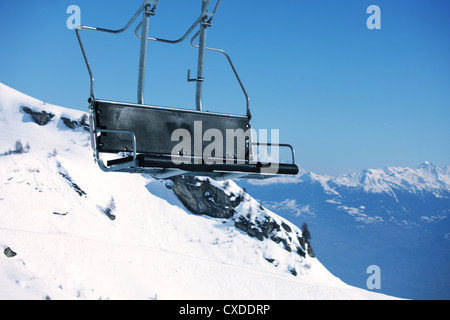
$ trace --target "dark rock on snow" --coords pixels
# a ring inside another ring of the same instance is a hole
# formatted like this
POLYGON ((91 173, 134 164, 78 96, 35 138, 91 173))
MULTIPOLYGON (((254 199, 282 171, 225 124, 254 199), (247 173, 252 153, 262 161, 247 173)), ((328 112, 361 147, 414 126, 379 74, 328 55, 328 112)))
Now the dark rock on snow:
POLYGON ((9 258, 12 258, 16 256, 17 254, 17 253, 13 251, 10 247, 8 247, 4 249, 4 255, 9 258))
POLYGON ((31 109, 31 108, 24 106, 21 107, 21 108, 23 112, 30 115, 32 118, 38 125, 43 126, 48 124, 55 116, 53 113, 51 113, 44 111, 36 111, 31 109))

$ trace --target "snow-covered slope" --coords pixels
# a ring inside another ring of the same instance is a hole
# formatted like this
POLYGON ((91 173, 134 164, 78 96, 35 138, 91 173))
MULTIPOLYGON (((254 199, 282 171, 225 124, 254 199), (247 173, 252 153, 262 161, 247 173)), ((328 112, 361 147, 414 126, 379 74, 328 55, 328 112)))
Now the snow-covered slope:
MULTIPOLYGON (((192 214, 184 207, 166 182, 155 180, 143 175, 103 173, 94 163, 88 134, 82 112, 45 104, 1 84, 0 85, 0 298, 5 299, 201 299, 384 299, 389 297, 349 286, 334 276, 315 258, 287 251, 282 242, 252 237, 237 228, 233 219, 220 219, 192 214), (111 198, 114 203, 114 219, 106 213, 111 206, 111 198)), ((260 214, 259 204, 248 196, 236 210, 238 214, 247 214, 252 207, 255 215, 260 214)), ((265 209, 264 212, 299 236, 302 232, 290 222, 265 209)), ((226 184, 213 182, 228 192, 242 190, 231 181, 226 184)))

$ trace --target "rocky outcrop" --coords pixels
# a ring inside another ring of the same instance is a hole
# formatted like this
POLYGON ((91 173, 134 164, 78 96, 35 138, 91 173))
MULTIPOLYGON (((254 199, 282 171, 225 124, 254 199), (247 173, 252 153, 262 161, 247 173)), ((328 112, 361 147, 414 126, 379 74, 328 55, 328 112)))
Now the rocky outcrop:
POLYGON ((61 117, 61 119, 66 126, 71 129, 83 128, 85 131, 89 131, 89 124, 87 120, 87 115, 83 115, 80 120, 73 120, 69 118, 65 117, 61 117))
MULTIPOLYGON (((21 106, 21 110, 26 114, 30 115, 34 122, 41 126, 44 126, 51 122, 55 118, 55 114, 48 112, 44 110, 38 111, 29 107, 25 106, 21 106)), ((60 119, 64 124, 67 127, 71 129, 83 128, 85 131, 89 131, 89 123, 87 114, 84 114, 80 119, 74 120, 64 116, 61 116, 60 119)))
POLYGON ((315 254, 309 241, 307 240, 306 239, 307 247, 307 251, 308 255, 314 258, 315 258, 315 254))
POLYGON ((172 182, 171 187, 178 198, 188 210, 195 214, 205 215, 216 218, 232 219, 236 228, 261 241, 268 239, 282 246, 286 251, 295 253, 302 257, 310 256, 315 257, 313 250, 308 240, 303 237, 300 229, 270 212, 252 198, 244 191, 235 185, 230 189, 230 182, 218 182, 205 178, 186 176, 179 176, 171 179, 172 182))
MULTIPOLYGON (((266 212, 259 212, 256 214, 252 214, 252 209, 247 214, 237 213, 233 218, 236 228, 237 228, 245 232, 250 236, 254 237, 261 241, 268 238, 278 244, 282 245, 285 250, 289 252, 296 252, 299 256, 304 257, 308 254, 309 256, 314 257, 310 243, 302 237, 301 231, 294 226, 290 226, 284 222, 276 219, 266 212)), ((258 209, 262 211, 266 209, 258 209)))
POLYGON ((66 180, 75 192, 81 197, 87 197, 87 196, 86 192, 79 187, 73 180, 70 176, 68 172, 64 169, 58 161, 57 164, 58 168, 58 172, 62 178, 63 177, 66 180))
POLYGON ((6 247, 4 250, 4 255, 9 258, 12 258, 16 256, 17 254, 17 253, 13 251, 10 247, 6 247))
POLYGON ((243 199, 242 196, 228 193, 222 189, 213 185, 209 179, 200 179, 195 177, 185 176, 178 176, 171 179, 173 183, 173 190, 179 199, 188 210, 196 214, 205 215, 216 218, 231 218, 235 213, 235 209, 239 206, 243 199))
POLYGON ((28 107, 22 105, 21 109, 23 112, 30 115, 34 121, 36 123, 41 126, 45 126, 56 116, 52 113, 51 113, 44 111, 36 111, 28 107))

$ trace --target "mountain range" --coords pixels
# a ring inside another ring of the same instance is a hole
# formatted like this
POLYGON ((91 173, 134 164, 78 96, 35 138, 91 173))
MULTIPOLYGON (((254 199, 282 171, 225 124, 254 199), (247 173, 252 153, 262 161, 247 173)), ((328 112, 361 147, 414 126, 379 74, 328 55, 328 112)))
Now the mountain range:
POLYGON ((337 176, 326 176, 304 171, 294 178, 277 179, 263 182, 240 182, 242 186, 265 206, 298 225, 307 222, 313 238, 311 241, 316 253, 324 264, 331 272, 350 284, 361 287, 366 285, 368 267, 374 265, 379 266, 381 271, 381 292, 412 299, 450 299, 450 166, 439 167, 427 161, 415 168, 401 167, 388 167, 380 169, 370 169, 337 176))

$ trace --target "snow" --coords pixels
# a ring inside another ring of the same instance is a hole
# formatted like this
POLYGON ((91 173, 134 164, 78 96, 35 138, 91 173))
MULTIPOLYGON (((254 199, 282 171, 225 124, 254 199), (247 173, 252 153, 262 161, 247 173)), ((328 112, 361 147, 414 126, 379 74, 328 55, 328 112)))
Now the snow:
MULTIPOLYGON (((236 228, 232 219, 217 219, 195 215, 187 211, 164 181, 155 180, 145 175, 104 173, 94 164, 88 133, 82 128, 70 129, 62 122, 61 117, 78 120, 83 116, 83 112, 46 104, 23 94, 0 83, 0 299, 205 299, 391 299, 387 296, 349 286, 334 276, 316 258, 304 257, 287 251, 280 245, 268 239, 260 241, 247 235, 236 228), (46 126, 40 126, 21 110, 22 106, 53 113, 55 117, 46 126), (17 140, 30 145, 29 153, 8 154, 17 140), (104 212, 112 197, 116 205, 116 220, 110 220, 104 212), (10 259, 3 252, 8 247, 18 254, 10 259), (290 271, 293 267, 298 272, 296 277, 290 271), (274 259, 276 263, 268 263, 267 258, 274 259)), ((232 180, 227 183, 213 181, 214 185, 225 190, 229 195, 238 193, 242 190, 232 180)), ((249 196, 236 214, 244 214, 251 208, 257 214, 260 205, 249 196)), ((265 208, 264 214, 268 214, 277 221, 285 223, 301 235, 297 227, 265 208)))
POLYGON ((363 223, 368 224, 376 222, 382 222, 383 218, 378 216, 372 217, 364 213, 365 206, 361 206, 358 208, 350 207, 341 205, 337 208, 346 212, 356 220, 354 221, 358 221, 363 223))
POLYGON ((439 196, 438 190, 450 191, 450 172, 447 167, 438 167, 433 165, 426 161, 416 169, 397 167, 389 167, 382 169, 370 169, 348 175, 342 175, 331 180, 338 185, 343 186, 358 186, 363 188, 366 192, 377 193, 387 192, 391 194, 393 189, 398 189, 407 190, 412 193, 417 193, 423 191, 437 191, 436 195, 439 196))
POLYGON ((249 184, 261 186, 281 183, 290 184, 296 184, 304 182, 316 182, 321 185, 324 191, 331 196, 340 194, 335 187, 351 187, 361 189, 368 193, 387 193, 395 196, 395 190, 405 190, 411 193, 415 194, 423 192, 432 192, 437 198, 442 197, 442 192, 450 192, 450 165, 440 167, 426 161, 415 169, 404 167, 390 167, 375 169, 367 169, 360 172, 356 172, 336 176, 320 175, 301 169, 298 175, 294 177, 280 178, 275 178, 262 181, 250 181, 249 184))

